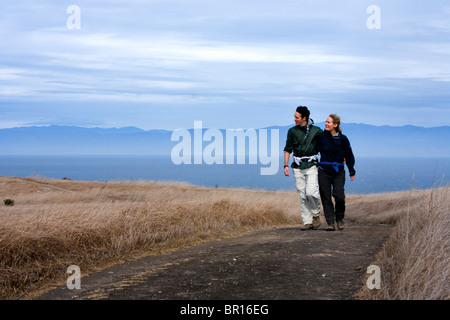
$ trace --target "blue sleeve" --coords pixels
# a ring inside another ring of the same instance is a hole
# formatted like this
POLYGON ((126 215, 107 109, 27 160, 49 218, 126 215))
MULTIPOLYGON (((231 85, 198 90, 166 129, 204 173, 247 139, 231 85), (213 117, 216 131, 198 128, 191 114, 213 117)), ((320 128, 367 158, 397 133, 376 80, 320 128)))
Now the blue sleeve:
POLYGON ((355 162, 355 158, 349 141, 347 137, 345 136, 343 136, 343 148, 345 159, 346 164, 349 171, 350 176, 354 176, 356 172, 354 168, 355 162))

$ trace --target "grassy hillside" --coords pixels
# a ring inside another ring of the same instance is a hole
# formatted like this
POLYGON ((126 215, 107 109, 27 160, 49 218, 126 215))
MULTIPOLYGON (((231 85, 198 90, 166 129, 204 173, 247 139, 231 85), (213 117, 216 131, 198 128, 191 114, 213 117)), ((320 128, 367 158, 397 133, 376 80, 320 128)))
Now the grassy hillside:
POLYGON ((373 215, 396 224, 394 231, 373 263, 381 268, 381 290, 368 290, 367 286, 363 286, 358 295, 359 299, 432 300, 450 300, 450 294, 449 280, 450 274, 450 187, 438 189, 367 196, 354 200, 352 211, 357 208, 356 212, 366 212, 363 221, 371 221, 373 215), (377 209, 376 203, 378 203, 378 214, 377 209))
MULTIPOLYGON (((300 225, 298 194, 290 192, 275 192, 238 189, 212 189, 195 187, 180 183, 161 183, 145 181, 110 182, 106 183, 32 178, 17 178, 0 176, 0 195, 3 199, 14 199, 14 206, 0 205, 0 299, 26 298, 38 290, 56 282, 64 283, 67 278, 66 268, 74 263, 80 267, 84 275, 121 261, 138 257, 145 254, 157 254, 215 239, 244 233, 257 229, 300 225)), ((359 196, 348 196, 348 218, 362 223, 397 223, 396 229, 375 263, 382 267, 386 297, 377 292, 360 292, 360 298, 399 298, 434 299, 449 298, 442 275, 449 275, 448 265, 449 188, 442 189, 359 196), (404 293, 408 277, 417 277, 417 272, 420 277, 412 291, 404 293), (417 267, 415 271, 413 267, 403 268, 408 262, 417 267), (393 281, 399 279, 399 274, 407 278, 403 280, 393 281), (437 256, 430 260, 429 254, 437 256), (432 292, 425 290, 431 286, 432 292)))

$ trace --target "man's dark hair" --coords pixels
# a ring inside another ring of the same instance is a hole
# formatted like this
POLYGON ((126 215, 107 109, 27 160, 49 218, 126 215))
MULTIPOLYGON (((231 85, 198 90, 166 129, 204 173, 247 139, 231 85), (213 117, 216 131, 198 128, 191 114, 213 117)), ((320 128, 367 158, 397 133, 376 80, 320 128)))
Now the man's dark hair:
POLYGON ((307 122, 309 120, 310 112, 306 106, 298 106, 296 110, 299 114, 301 114, 302 117, 306 117, 307 122))

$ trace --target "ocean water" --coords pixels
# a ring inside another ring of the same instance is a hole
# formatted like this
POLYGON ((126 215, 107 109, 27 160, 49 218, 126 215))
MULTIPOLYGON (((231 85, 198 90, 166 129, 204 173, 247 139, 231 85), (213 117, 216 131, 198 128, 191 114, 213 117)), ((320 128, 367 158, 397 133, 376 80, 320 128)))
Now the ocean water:
MULTIPOLYGON (((244 188, 270 190, 276 191, 283 190, 295 191, 295 185, 292 170, 289 177, 283 176, 283 162, 280 158, 280 168, 276 175, 260 175, 261 164, 215 164, 211 165, 203 164, 186 164, 176 165, 172 163, 170 156, 145 156, 111 155, 107 156, 73 155, 47 155, 43 156, 29 155, 0 155, 0 175, 8 176, 54 178, 58 179, 67 178, 74 180, 99 181, 144 180, 186 182, 196 186, 230 188, 244 188)), ((350 181, 347 171, 345 189, 348 194, 359 194, 378 193, 409 190, 412 182, 413 189, 424 189, 448 185, 450 181, 450 158, 418 158, 414 159, 398 158, 380 158, 360 157, 355 161, 356 176, 355 181, 350 181)))

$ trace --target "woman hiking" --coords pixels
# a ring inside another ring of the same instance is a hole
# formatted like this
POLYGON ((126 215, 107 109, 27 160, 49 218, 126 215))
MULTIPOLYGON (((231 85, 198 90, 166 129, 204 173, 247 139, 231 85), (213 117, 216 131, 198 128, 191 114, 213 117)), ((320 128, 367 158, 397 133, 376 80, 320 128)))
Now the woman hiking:
POLYGON ((350 143, 347 137, 343 135, 340 126, 340 118, 335 114, 330 114, 325 123, 325 130, 319 137, 317 143, 317 148, 320 153, 320 158, 318 174, 319 188, 325 218, 327 222, 328 226, 326 230, 331 231, 335 231, 335 221, 339 230, 344 230, 345 198, 344 183, 345 185, 345 174, 344 163, 346 164, 349 171, 351 182, 355 177, 355 170, 354 168, 355 160, 350 143), (332 195, 335 201, 333 206, 332 195))

